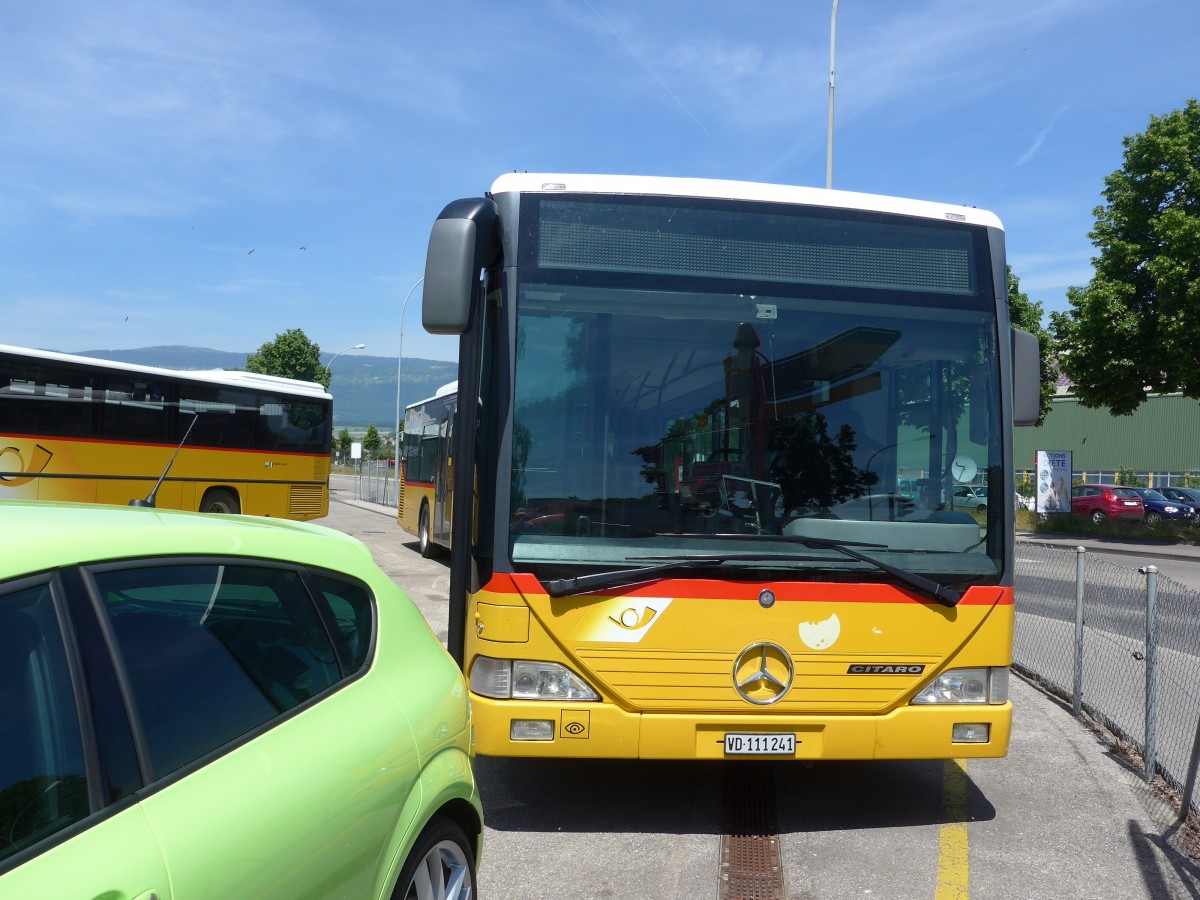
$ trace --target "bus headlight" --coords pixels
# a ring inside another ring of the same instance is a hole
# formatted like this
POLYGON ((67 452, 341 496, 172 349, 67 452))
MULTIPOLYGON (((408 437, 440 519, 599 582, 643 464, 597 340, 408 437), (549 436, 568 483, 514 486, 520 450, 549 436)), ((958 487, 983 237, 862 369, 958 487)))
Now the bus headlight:
POLYGON ((1005 667, 951 669, 940 674, 913 698, 911 704, 1002 704, 1008 701, 1009 668, 1005 667))
POLYGON ((477 657, 472 666, 470 677, 470 690, 481 695, 498 699, 546 700, 551 701, 599 701, 599 695, 574 672, 557 663, 477 657))

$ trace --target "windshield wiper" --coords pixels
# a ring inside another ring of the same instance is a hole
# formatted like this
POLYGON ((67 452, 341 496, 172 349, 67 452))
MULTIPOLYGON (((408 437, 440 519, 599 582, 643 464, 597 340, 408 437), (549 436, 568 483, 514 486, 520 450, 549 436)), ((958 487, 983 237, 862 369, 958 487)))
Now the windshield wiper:
POLYGON ((936 602, 947 607, 955 607, 963 598, 964 592, 915 573, 881 561, 858 551, 854 547, 860 547, 887 550, 887 545, 852 541, 840 541, 795 535, 760 535, 729 533, 707 534, 695 533, 662 536, 732 540, 768 541, 799 544, 810 549, 821 549, 839 552, 851 558, 870 564, 890 575, 902 584, 927 595, 936 602))
MULTIPOLYGON (((559 597, 577 593, 585 593, 607 587, 624 586, 661 578, 681 570, 718 566, 730 561, 783 561, 788 559, 781 554, 747 553, 675 557, 661 556, 630 557, 629 562, 671 560, 661 564, 589 574, 571 578, 553 579, 543 583, 550 597, 559 597)), ((731 533, 704 534, 700 533, 683 533, 662 536, 727 540, 767 541, 799 544, 813 550, 831 550, 873 566, 890 575, 902 584, 928 596, 940 605, 953 608, 962 600, 964 592, 921 575, 886 563, 858 551, 856 547, 887 550, 887 545, 867 542, 841 541, 792 535, 755 535, 731 533)))
MULTIPOLYGON (((550 597, 558 597, 576 593, 585 593, 606 587, 628 585, 659 578, 670 574, 675 571, 703 567, 719 566, 727 557, 705 556, 700 557, 690 556, 668 563, 597 573, 570 578, 554 579, 545 582, 544 586, 550 597)), ((667 557, 656 557, 661 560, 667 557)))
POLYGON ((711 554, 676 556, 665 555, 626 557, 627 562, 653 562, 659 564, 601 572, 570 578, 554 579, 544 582, 544 586, 550 596, 554 597, 577 593, 585 593, 607 587, 625 586, 658 579, 668 576, 679 570, 717 567, 727 562, 789 562, 791 557, 778 553, 750 552, 715 555, 711 554))

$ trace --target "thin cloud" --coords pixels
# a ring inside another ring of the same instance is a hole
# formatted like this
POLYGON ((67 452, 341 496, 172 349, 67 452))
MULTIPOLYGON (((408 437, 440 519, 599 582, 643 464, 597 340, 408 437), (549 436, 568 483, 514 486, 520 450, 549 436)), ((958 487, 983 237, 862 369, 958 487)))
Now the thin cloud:
POLYGON ((1068 106, 1063 106, 1057 111, 1053 115, 1050 120, 1039 133, 1030 147, 1014 165, 1021 166, 1029 162, 1038 154, 1055 125, 1068 109, 1068 106))
POLYGON ((586 5, 621 45, 655 80, 663 89, 696 124, 706 134, 712 135, 704 124, 658 74, 609 23, 596 9, 590 0, 585 0, 586 5))
POLYGON ((383 108, 441 120, 466 118, 459 78, 421 59, 422 49, 409 49, 386 34, 361 34, 340 26, 338 16, 323 17, 292 5, 266 3, 246 8, 220 0, 210 5, 163 5, 148 15, 117 0, 108 4, 75 8, 70 15, 14 14, 0 38, 0 114, 8 126, 0 132, 0 153, 6 160, 0 191, 25 201, 19 209, 49 208, 82 218, 183 214, 208 204, 221 188, 260 197, 293 193, 296 172, 332 148, 360 148, 380 125, 366 111, 383 108))

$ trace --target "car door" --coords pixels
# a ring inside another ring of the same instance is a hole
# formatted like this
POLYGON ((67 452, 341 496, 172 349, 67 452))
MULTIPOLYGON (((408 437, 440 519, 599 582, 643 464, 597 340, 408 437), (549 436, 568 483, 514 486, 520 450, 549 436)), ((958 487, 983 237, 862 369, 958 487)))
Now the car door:
POLYGON ((158 565, 95 573, 95 581, 108 608, 156 783, 141 803, 160 843, 178 897, 279 898, 371 897, 391 839, 419 769, 414 737, 392 699, 377 681, 358 675, 371 644, 371 597, 364 585, 261 563, 232 562, 224 565, 158 565), (348 624, 331 629, 312 602, 306 583, 358 610, 342 617, 348 624))
POLYGON ((0 896, 16 898, 39 897, 172 898, 165 862, 141 807, 130 794, 109 805, 95 775, 96 761, 88 763, 84 736, 104 711, 79 708, 81 669, 60 624, 64 619, 54 601, 50 578, 0 586, 0 896))
POLYGON ((62 840, 48 842, 45 849, 0 876, 0 898, 98 898, 127 900, 171 900, 173 895, 165 863, 152 830, 140 805, 135 803, 125 809, 91 824, 85 822, 81 831, 62 835, 62 840))

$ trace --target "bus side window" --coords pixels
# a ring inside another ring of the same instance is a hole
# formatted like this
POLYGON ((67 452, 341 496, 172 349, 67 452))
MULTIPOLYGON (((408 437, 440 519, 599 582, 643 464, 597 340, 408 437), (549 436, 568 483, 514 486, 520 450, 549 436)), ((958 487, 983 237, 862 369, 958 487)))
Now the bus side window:
POLYGON ((72 436, 87 436, 93 434, 93 388, 91 375, 67 368, 30 364, 12 359, 0 379, 0 420, 8 430, 19 433, 72 436))
POLYGON ((143 380, 114 377, 107 380, 102 407, 102 433, 109 438, 124 439, 145 442, 168 442, 168 408, 166 402, 166 391, 163 385, 143 380))

